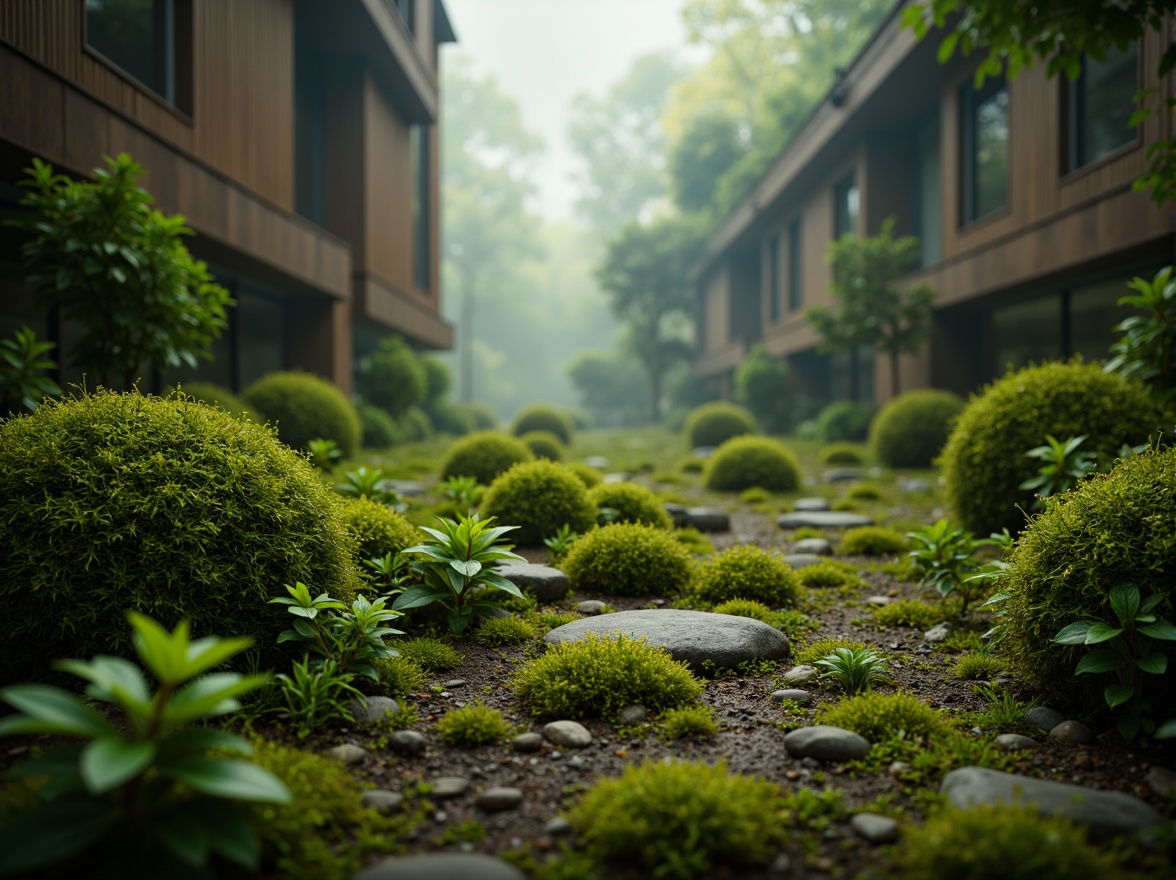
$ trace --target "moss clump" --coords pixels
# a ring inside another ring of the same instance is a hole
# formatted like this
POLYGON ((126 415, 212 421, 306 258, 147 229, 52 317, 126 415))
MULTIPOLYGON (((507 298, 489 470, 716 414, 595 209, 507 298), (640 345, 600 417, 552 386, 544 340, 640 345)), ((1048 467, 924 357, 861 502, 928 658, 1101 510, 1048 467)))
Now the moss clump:
POLYGON ((852 501, 876 501, 880 500, 884 497, 880 488, 872 484, 866 483, 855 483, 847 488, 845 498, 852 501))
POLYGON ((573 532, 584 533, 596 523, 596 511, 582 482, 568 469, 554 462, 540 460, 516 465, 493 481, 483 499, 482 510, 486 517, 495 517, 499 524, 518 526, 517 530, 509 533, 510 539, 524 546, 541 545, 544 539, 554 534, 566 523, 573 532))
POLYGON ((989 680, 1001 672, 1004 665, 1000 660, 990 654, 984 653, 962 655, 956 662, 954 668, 954 673, 957 678, 967 681, 989 680))
POLYGON ((907 392, 896 397, 883 406, 870 426, 869 441, 872 453, 879 462, 891 468, 925 468, 930 466, 945 444, 951 426, 965 406, 964 401, 955 394, 944 390, 927 389, 907 392))
POLYGON ((844 648, 855 651, 865 650, 866 646, 863 642, 839 638, 823 638, 810 643, 795 653, 795 661, 799 664, 810 665, 834 652, 838 648, 844 648))
POLYGON ((671 595, 683 591, 691 580, 691 559, 689 550, 665 530, 633 523, 619 523, 593 530, 575 542, 562 566, 573 591, 600 592, 616 596, 671 595))
POLYGON ((685 663, 675 660, 664 650, 623 636, 605 639, 590 633, 584 640, 553 645, 541 656, 522 667, 511 682, 512 689, 534 715, 542 717, 571 718, 600 717, 613 720, 625 707, 640 704, 655 712, 688 704, 702 693, 705 684, 693 675, 685 663))
POLYGON ((279 439, 294 449, 303 449, 315 438, 334 440, 345 458, 353 457, 360 449, 361 427, 355 408, 336 386, 324 379, 309 373, 290 371, 270 374, 256 381, 243 391, 242 397, 247 404, 276 426, 279 439))
MULTIPOLYGON (((406 656, 391 658, 374 660, 372 662, 380 677, 378 688, 384 695, 399 696, 422 692, 427 678, 425 670, 412 659, 406 656)), ((359 682, 363 684, 362 678, 359 682)))
POLYGON ((589 499, 596 508, 611 508, 618 511, 617 522, 641 523, 663 529, 672 529, 673 522, 663 503, 650 489, 636 483, 602 483, 589 491, 589 499))
POLYGON ((395 510, 366 498, 346 498, 341 500, 340 507, 343 522, 356 539, 355 561, 358 567, 365 560, 384 556, 390 553, 397 554, 419 543, 423 536, 417 529, 395 510))
POLYGON ((265 666, 289 664, 275 637, 288 626, 288 616, 266 602, 299 580, 348 604, 355 599, 354 543, 340 516, 340 504, 306 460, 277 441, 272 430, 180 396, 162 398, 104 391, 40 407, 37 412, 0 423, 0 590, 7 618, 0 658, 7 680, 43 679, 52 660, 101 654, 133 656, 124 615, 133 608, 171 627, 187 618, 195 637, 227 632, 253 637, 265 666))
POLYGON ((591 489, 599 485, 603 482, 603 476, 600 471, 582 462, 569 462, 564 465, 575 474, 584 484, 586 488, 591 489))
POLYGON ((773 626, 777 625, 780 618, 780 614, 761 602, 747 599, 736 598, 716 605, 711 611, 715 613, 752 618, 773 626))
POLYGON ((858 403, 842 400, 829 403, 819 414, 816 421, 817 433, 823 443, 830 444, 840 441, 861 442, 867 439, 870 424, 875 412, 873 404, 858 403))
POLYGON ((819 460, 825 465, 859 465, 865 462, 865 453, 860 445, 843 441, 830 444, 822 448, 819 453, 819 460))
POLYGON ((671 741, 686 737, 711 737, 718 733, 719 728, 711 709, 704 705, 695 705, 666 710, 661 716, 662 728, 661 735, 664 739, 671 741))
POLYGON ((737 437, 724 443, 710 459, 703 480, 705 487, 718 491, 740 491, 754 486, 775 492, 791 491, 799 487, 801 471, 799 462, 793 453, 777 441, 758 437, 737 437))
POLYGON ((573 435, 573 425, 571 419, 561 410, 553 406, 544 404, 532 404, 519 410, 513 424, 512 433, 519 437, 534 431, 546 431, 552 433, 565 445, 571 444, 573 435))
POLYGON ((828 560, 803 567, 796 572, 798 578, 803 586, 812 589, 833 589, 861 587, 863 583, 852 566, 833 560, 828 560))
POLYGON ((788 607, 796 604, 800 597, 801 585, 796 573, 778 555, 750 545, 741 545, 723 551, 697 572, 692 590, 706 602, 719 603, 738 598, 754 600, 775 608, 788 607))
POLYGON ((1101 365, 1075 362, 1045 364, 1010 373, 989 385, 969 402, 955 422, 940 458, 944 478, 946 499, 960 525, 981 536, 1006 528, 1015 533, 1025 526, 1024 510, 1029 510, 1034 502, 1033 492, 1019 488, 1021 483, 1037 474, 1041 462, 1027 457, 1025 452, 1044 443, 1047 433, 1062 441, 1073 436, 1086 435, 1082 449, 1113 457, 1124 444, 1141 444, 1163 427, 1162 415, 1141 383, 1103 372, 1101 365))
POLYGON ((848 529, 842 537, 838 549, 842 555, 888 556, 906 553, 909 549, 909 540, 902 534, 890 528, 877 526, 864 526, 856 528, 848 529))
POLYGON ((256 413, 247 405, 243 399, 228 389, 208 382, 190 382, 179 386, 178 390, 197 401, 208 405, 217 407, 239 418, 246 418, 256 421, 261 421, 256 413))
POLYGON ((356 410, 361 426, 361 446, 365 449, 384 449, 394 446, 403 439, 402 432, 391 415, 384 410, 371 404, 361 404, 356 406, 356 410))
POLYGON ((447 452, 440 469, 441 480, 456 476, 474 477, 481 485, 489 485, 493 480, 516 464, 532 461, 534 457, 529 448, 519 440, 497 432, 487 431, 471 434, 452 444, 447 452))
POLYGON ((449 711, 437 722, 436 729, 439 736, 450 746, 473 747, 500 742, 513 733, 513 728, 499 711, 487 707, 479 699, 475 704, 449 711))
POLYGON ((914 696, 906 693, 884 694, 869 691, 857 696, 844 698, 837 706, 825 706, 818 710, 816 717, 818 723, 838 727, 858 733, 874 744, 883 741, 903 731, 907 737, 942 735, 950 729, 941 714, 914 696))
POLYGON ((713 868, 765 863, 787 834, 788 815, 780 789, 772 783, 728 772, 724 761, 715 765, 679 761, 671 763, 650 763, 628 766, 618 779, 604 779, 588 791, 568 816, 590 855, 619 869, 636 867, 645 876, 684 878, 708 876, 713 868))
POLYGON ((1124 876, 1114 861, 1088 844, 1084 832, 1063 817, 1042 815, 1034 806, 1001 805, 963 809, 947 808, 928 820, 923 826, 907 829, 895 855, 895 863, 900 875, 907 880, 987 880, 996 876, 1008 880, 1105 880, 1124 876))
POLYGON ((484 619, 478 626, 473 635, 474 642, 485 647, 497 647, 518 644, 535 638, 539 635, 536 627, 530 622, 521 618, 510 616, 484 619))
POLYGON ((942 610, 925 602, 916 600, 900 599, 872 609, 877 623, 884 627, 906 626, 925 630, 933 626, 943 618, 942 610))
POLYGON ((730 402, 716 401, 701 405, 690 412, 685 421, 683 431, 687 448, 692 449, 700 447, 718 447, 730 439, 743 435, 759 433, 755 419, 746 408, 730 402))
POLYGON ((564 458, 566 450, 559 437, 551 431, 537 430, 524 433, 519 438, 531 451, 536 458, 552 461, 560 461, 564 458))
POLYGON ((402 658, 415 663, 424 670, 432 672, 452 670, 458 668, 464 661, 464 657, 446 641, 429 637, 420 637, 399 642, 396 646, 402 658))

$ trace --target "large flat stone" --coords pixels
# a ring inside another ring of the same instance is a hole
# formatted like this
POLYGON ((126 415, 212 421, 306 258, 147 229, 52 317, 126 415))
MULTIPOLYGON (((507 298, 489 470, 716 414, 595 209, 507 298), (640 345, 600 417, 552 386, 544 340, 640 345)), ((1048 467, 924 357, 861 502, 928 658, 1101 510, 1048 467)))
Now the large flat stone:
POLYGON ((560 570, 550 566, 540 564, 512 561, 498 563, 497 572, 502 576, 522 589, 528 588, 533 591, 540 603, 552 603, 563 599, 569 591, 569 582, 567 576, 560 570))
POLYGON ((730 522, 729 515, 724 511, 715 508, 705 507, 691 507, 686 510, 684 523, 685 527, 692 527, 701 532, 725 532, 730 530, 730 522))
POLYGON ((1071 784, 1036 779, 979 767, 964 767, 952 771, 944 778, 940 790, 955 807, 964 808, 980 805, 1019 803, 1033 804, 1044 814, 1061 814, 1078 824, 1086 826, 1093 837, 1104 839, 1115 836, 1131 834, 1163 822, 1163 815, 1142 800, 1122 792, 1102 791, 1071 784))
POLYGON ((666 648, 675 659, 684 661, 698 671, 706 660, 720 668, 734 667, 741 662, 759 659, 776 660, 787 656, 790 642, 780 631, 760 621, 738 616, 674 609, 619 611, 608 615, 577 620, 549 632, 543 639, 548 644, 558 644, 582 640, 590 634, 612 637, 623 635, 630 638, 645 638, 650 645, 666 648))
POLYGON ((779 515, 777 519, 777 525, 784 529, 794 529, 802 527, 825 528, 856 527, 870 525, 875 521, 870 517, 855 513, 835 511, 798 511, 779 515))
POLYGON ((525 876, 520 869, 493 856, 475 853, 438 853, 387 858, 368 867, 353 876, 353 880, 525 880, 525 876))
POLYGON ((785 750, 792 756, 797 758, 810 757, 821 761, 842 762, 864 758, 871 748, 870 742, 857 733, 839 728, 825 725, 817 725, 793 730, 784 737, 785 750))

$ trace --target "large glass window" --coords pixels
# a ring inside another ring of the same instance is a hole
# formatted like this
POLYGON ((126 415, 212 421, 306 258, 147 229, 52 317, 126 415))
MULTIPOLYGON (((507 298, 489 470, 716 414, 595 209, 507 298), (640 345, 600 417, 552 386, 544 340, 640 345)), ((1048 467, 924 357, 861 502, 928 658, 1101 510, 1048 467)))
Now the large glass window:
POLYGON ((1052 295, 1001 307, 992 311, 989 316, 988 337, 988 372, 990 376, 1002 375, 1007 367, 1020 368, 1030 363, 1058 359, 1064 356, 1063 333, 1063 308, 1061 295, 1052 295))
POLYGON ((177 58, 187 54, 182 43, 188 37, 189 28, 178 28, 178 14, 189 13, 183 0, 85 0, 86 39, 88 46, 169 103, 185 106, 183 71, 178 70, 177 58))
POLYGON ((802 227, 800 218, 796 218, 790 223, 788 242, 789 309, 794 312, 801 308, 803 301, 802 227))
POLYGON ((915 130, 915 168, 912 177, 915 189, 913 201, 914 209, 914 232, 920 243, 920 266, 928 266, 937 263, 940 259, 941 236, 940 231, 941 212, 940 207, 941 192, 940 181, 940 135, 938 114, 933 114, 915 130))
POLYGON ((1005 207, 1008 201, 1009 133, 1008 92, 1004 78, 989 78, 981 89, 975 90, 970 82, 963 87, 960 94, 963 154, 962 159, 963 179, 962 222, 966 223, 979 219, 1005 207))
POLYGON ((834 237, 839 238, 845 234, 858 234, 858 219, 860 204, 860 196, 854 174, 850 173, 836 185, 834 193, 835 203, 835 222, 834 237))
POLYGON ((270 296, 246 282, 240 282, 234 295, 237 301, 235 312, 235 338, 237 350, 237 380, 240 387, 245 387, 265 375, 285 368, 286 308, 280 299, 270 296))
POLYGON ((412 217, 413 223, 413 254, 414 280, 424 291, 430 288, 430 239, 431 221, 429 126, 417 125, 410 129, 411 164, 413 179, 412 217))
POLYGON ((781 303, 782 293, 781 289, 780 236, 776 234, 769 239, 767 256, 768 262, 768 293, 770 318, 772 322, 779 321, 782 312, 781 303))
POLYGON ((1130 124, 1130 118, 1135 108, 1133 97, 1139 88, 1138 43, 1133 43, 1125 49, 1110 49, 1102 62, 1086 55, 1082 60, 1082 72, 1078 79, 1068 83, 1068 169, 1074 170, 1097 160, 1134 141, 1136 137, 1135 129, 1130 124))

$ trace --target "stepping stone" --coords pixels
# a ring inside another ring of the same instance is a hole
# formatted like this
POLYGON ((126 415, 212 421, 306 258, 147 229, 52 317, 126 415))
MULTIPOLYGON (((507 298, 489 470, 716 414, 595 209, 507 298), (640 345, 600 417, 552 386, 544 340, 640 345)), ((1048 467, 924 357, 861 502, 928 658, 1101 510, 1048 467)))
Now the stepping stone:
POLYGON ((812 554, 791 554, 783 557, 783 561, 795 570, 819 563, 824 561, 822 557, 812 554))
POLYGON ((800 540, 793 545, 792 550, 794 554, 807 554, 819 556, 828 556, 833 554, 832 546, 831 542, 823 538, 809 538, 800 540))
POLYGON ((822 481, 827 483, 848 482, 861 480, 862 472, 860 468, 837 468, 826 471, 822 476, 822 481))
POLYGON ((1066 720, 1064 715, 1049 707, 1039 706, 1028 709, 1024 715, 1025 721, 1045 731, 1049 731, 1066 720))
POLYGON ((500 575, 521 588, 529 588, 541 604, 550 604, 563 599, 569 591, 568 577, 561 571, 553 567, 541 564, 512 561, 500 562, 496 570, 500 575))
POLYGON ((864 758, 871 748, 870 742, 857 733, 839 728, 825 725, 816 725, 792 731, 785 736, 784 741, 785 748, 791 756, 798 758, 810 757, 821 761, 842 762, 864 758))
POLYGON ((674 502, 665 502, 664 508, 673 521, 675 527, 683 527, 687 524, 688 516, 688 509, 685 505, 674 502))
POLYGON ((542 736, 554 744, 566 748, 584 748, 591 744, 592 740, 591 734, 585 727, 577 722, 568 720, 564 720, 549 723, 543 727, 542 736))
POLYGON ((353 700, 348 708, 358 724, 375 724, 383 722, 401 713, 401 707, 397 701, 391 698, 380 696, 369 696, 362 699, 353 700))
POLYGON ((329 749, 324 753, 327 757, 348 765, 356 763, 364 759, 368 754, 366 750, 359 746, 352 744, 342 744, 329 749))
POLYGON ((427 746, 427 738, 420 732, 413 730, 398 730, 387 737, 388 748, 404 754, 415 755, 424 751, 427 746))
POLYGON ((386 858, 362 870, 353 876, 352 880, 526 880, 525 874, 517 867, 493 856, 475 853, 440 853, 386 858))
POLYGON ((383 814, 390 814, 400 810, 404 799, 401 794, 385 790, 374 790, 364 792, 361 798, 362 805, 372 808, 383 814))
POLYGON ((812 699, 812 695, 807 691, 796 689, 786 689, 773 692, 770 697, 772 702, 781 703, 787 701, 791 701, 806 705, 810 703, 812 699))
POLYGON ((698 672, 707 660, 717 668, 734 668, 741 662, 760 659, 777 660, 787 656, 790 646, 788 638, 777 629, 761 621, 743 617, 679 609, 645 609, 617 612, 607 615, 577 620, 549 632, 543 639, 549 645, 583 640, 590 634, 605 636, 623 635, 634 639, 645 638, 650 645, 665 648, 677 660, 683 661, 698 672))
POLYGON ((825 528, 846 528, 864 526, 875 524, 873 518, 860 514, 837 511, 823 511, 782 513, 777 519, 777 525, 783 529, 794 529, 802 527, 825 528))
POLYGON ((729 515, 725 512, 716 508, 700 507, 687 508, 685 522, 685 526, 695 528, 702 532, 726 532, 730 530, 730 524, 729 515))
POLYGON ((790 670, 782 676, 781 680, 791 683, 803 683, 814 680, 819 677, 820 673, 816 668, 810 665, 798 665, 790 670))
POLYGON ((1068 720, 1060 723, 1050 730, 1049 738, 1055 741, 1073 744, 1084 744, 1093 741, 1093 733, 1086 725, 1074 720, 1068 720))
POLYGON ((793 502, 793 509, 797 512, 818 512, 830 510, 830 504, 829 500, 823 497, 805 497, 797 499, 793 502))
POLYGON ((463 777, 440 777, 432 781, 432 797, 438 799, 445 799, 457 797, 465 793, 469 789, 470 779, 463 777))
POLYGON ((850 820, 850 826, 858 835, 871 844, 880 845, 894 842, 898 839, 900 832, 899 824, 893 819, 885 816, 869 813, 860 813, 853 816, 850 820))
POLYGON ((494 787, 485 790, 476 798, 476 806, 487 812, 497 812, 516 808, 523 802, 523 793, 520 789, 512 787, 494 787))
POLYGON ((515 737, 512 743, 512 749, 517 752, 522 753, 531 753, 540 751, 542 747, 543 739, 541 734, 533 732, 527 732, 515 737))
POLYGON ((621 725, 628 726, 639 724, 645 721, 647 716, 647 710, 645 706, 641 705, 634 705, 625 708, 619 713, 618 720, 621 725))
POLYGON ((610 467, 611 463, 609 459, 602 456, 589 456, 584 459, 584 463, 593 468, 603 471, 610 467))
POLYGON ((577 604, 577 611, 582 614, 597 615, 602 614, 607 606, 605 602, 598 600, 585 600, 577 604))
POLYGON ((948 772, 939 789, 956 808, 1005 803, 1026 803, 1034 805, 1044 814, 1062 814, 1074 822, 1087 827, 1093 837, 1101 839, 1133 833, 1163 822, 1163 815, 1142 800, 1118 791, 1101 791, 1076 785, 1032 778, 979 767, 965 767, 948 772))
POLYGON ((1011 751, 1020 750, 1036 749, 1040 747, 1038 741, 1030 737, 1014 733, 997 735, 996 742, 1000 748, 1011 751))

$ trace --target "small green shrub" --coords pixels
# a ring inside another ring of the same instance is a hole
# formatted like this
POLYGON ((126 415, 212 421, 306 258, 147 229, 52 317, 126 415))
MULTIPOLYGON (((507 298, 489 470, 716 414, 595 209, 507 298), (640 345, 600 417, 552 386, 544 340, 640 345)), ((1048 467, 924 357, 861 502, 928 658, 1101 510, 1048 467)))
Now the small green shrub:
POLYGON ((573 591, 600 592, 615 596, 671 595, 685 590, 691 579, 691 559, 689 551, 666 530, 632 523, 619 523, 595 529, 574 543, 563 565, 573 591))
POLYGON ((1038 473, 1040 462, 1026 456, 1027 451, 1042 444, 1047 434, 1061 439, 1085 434, 1089 445, 1085 448, 1106 458, 1117 454, 1122 446, 1141 444, 1166 424, 1143 384, 1104 372, 1098 363, 1071 362, 1043 364, 1008 373, 971 398, 955 422, 940 458, 945 484, 945 497, 961 526, 981 536, 1006 528, 1015 533, 1025 526, 1025 514, 1034 504, 1033 492, 1019 487, 1038 473))
POLYGON ((1001 805, 965 809, 946 808, 919 827, 908 828, 895 854, 895 863, 899 873, 906 880, 987 880, 998 877, 1008 880, 1100 880, 1122 876, 1113 859, 1087 844, 1084 832, 1063 817, 1042 815, 1034 805, 1001 805))
POLYGON ((652 712, 679 707, 695 700, 704 690, 704 683, 694 676, 685 663, 673 660, 667 651, 627 637, 603 638, 590 633, 585 640, 551 645, 543 655, 523 665, 510 684, 514 692, 533 714, 540 717, 571 718, 600 717, 612 720, 626 707, 640 703, 652 712))
POLYGON ((693 449, 699 447, 718 447, 730 439, 738 436, 758 433, 758 428, 754 418, 748 410, 734 403, 716 401, 701 405, 690 412, 685 422, 683 430, 687 449, 693 449))
POLYGON ((990 680, 1003 669, 1004 664, 995 657, 987 653, 976 653, 962 655, 956 662, 954 668, 954 673, 957 678, 968 681, 983 680, 990 680))
POLYGON ((661 735, 665 740, 671 741, 686 737, 711 737, 718 733, 719 728, 711 709, 704 705, 695 705, 666 710, 661 716, 662 728, 661 735))
POLYGON ((353 556, 357 569, 366 560, 400 552, 419 543, 423 535, 399 513, 387 506, 363 497, 343 498, 340 504, 341 516, 345 525, 355 538, 356 548, 353 556))
POLYGON ((875 412, 874 405, 841 400, 828 404, 817 417, 817 432, 823 443, 830 444, 840 441, 862 442, 867 439, 870 424, 875 412))
POLYGON ((531 451, 536 458, 552 461, 560 461, 564 458, 566 450, 559 437, 551 431, 541 430, 535 430, 523 434, 519 438, 531 451))
POLYGON ((824 446, 819 453, 819 460, 825 465, 862 465, 865 461, 865 453, 860 445, 844 441, 840 441, 824 446))
POLYGON ((591 489, 599 485, 603 482, 603 476, 600 471, 582 462, 568 462, 564 465, 575 474, 584 484, 586 488, 591 489))
POLYGON ((646 876, 685 878, 708 876, 714 868, 764 863, 786 836, 788 815, 780 789, 774 784, 740 775, 729 775, 724 761, 714 765, 679 761, 628 766, 618 779, 604 779, 591 788, 571 811, 569 818, 589 853, 602 861, 627 868, 637 867, 646 876))
POLYGON ((512 429, 514 435, 520 437, 532 431, 547 431, 553 433, 565 445, 571 445, 573 434, 572 420, 561 410, 553 406, 544 404, 533 404, 523 408, 516 414, 512 429))
POLYGON ((479 700, 474 704, 449 711, 437 722, 436 729, 439 736, 450 746, 473 747, 500 742, 513 733, 513 728, 499 711, 487 707, 479 700))
POLYGON ((793 653, 796 664, 810 665, 832 653, 835 649, 842 648, 858 651, 865 650, 866 646, 862 642, 840 638, 822 638, 808 644, 793 653))
POLYGON ((869 692, 845 698, 835 706, 826 705, 817 710, 816 722, 854 731, 873 743, 880 742, 902 731, 909 737, 922 736, 934 736, 946 733, 950 729, 941 714, 913 695, 905 693, 884 694, 869 692))
POLYGON ((815 661, 815 665, 822 670, 822 678, 831 678, 836 680, 846 694, 853 695, 869 690, 874 684, 889 681, 889 675, 886 660, 880 657, 873 651, 861 649, 836 648, 828 655, 815 661))
POLYGON ((473 638, 476 643, 485 647, 497 647, 517 644, 528 641, 537 637, 538 632, 532 623, 524 619, 512 616, 487 618, 483 619, 474 632, 473 638))
POLYGON ((429 439, 436 433, 432 420, 427 412, 416 406, 410 408, 400 417, 399 426, 405 442, 414 442, 429 439))
POLYGON ((431 672, 454 670, 464 662, 464 658, 449 642, 430 637, 418 637, 413 639, 398 642, 397 646, 401 657, 418 665, 424 670, 431 672))
MULTIPOLYGON (((389 696, 399 696, 422 692, 427 678, 425 670, 408 656, 402 656, 372 661, 379 676, 379 685, 376 689, 389 696)), ((356 683, 364 683, 362 679, 356 683)))
POLYGON ((883 406, 871 424, 869 438, 871 450, 877 461, 891 468, 925 468, 930 466, 945 444, 950 427, 964 407, 964 400, 946 390, 924 389, 902 393, 883 406))
POLYGON ((780 615, 762 602, 748 599, 734 598, 716 605, 711 611, 715 613, 752 618, 773 626, 777 625, 780 615))
POLYGON ((534 457, 529 448, 519 440, 497 432, 487 431, 472 434, 453 443, 447 452, 440 469, 440 478, 444 480, 456 476, 474 477, 480 484, 489 485, 497 477, 519 463, 532 461, 534 457))
POLYGON ((515 465, 491 483, 483 500, 482 509, 486 517, 495 517, 500 523, 519 527, 510 536, 523 546, 540 546, 544 539, 556 533, 566 523, 574 532, 585 533, 595 524, 597 513, 582 482, 573 472, 554 462, 540 460, 515 465))
POLYGON ((445 434, 456 437, 467 435, 478 428, 471 413, 459 405, 445 399, 428 402, 423 408, 436 431, 445 434))
POLYGON ((279 439, 293 449, 304 449, 312 439, 334 439, 345 458, 352 458, 360 449, 361 425, 354 407, 338 388, 325 379, 305 372, 291 371, 269 374, 253 383, 242 392, 242 397, 247 404, 276 426, 279 439))
POLYGON ((197 381, 180 385, 178 389, 184 394, 202 403, 217 407, 237 417, 260 421, 257 414, 237 395, 228 389, 208 382, 201 382, 197 381))
POLYGON ((693 527, 674 528, 671 533, 673 537, 695 555, 709 555, 715 553, 715 547, 699 530, 693 527))
POLYGON ((359 359, 356 385, 359 392, 365 400, 383 409, 400 422, 409 409, 425 401, 429 388, 429 376, 426 367, 412 347, 400 335, 390 334, 381 339, 375 351, 359 359))
POLYGON ((926 630, 933 626, 943 618, 942 610, 925 602, 915 600, 899 599, 885 605, 872 608, 876 622, 883 627, 905 626, 926 630))
POLYGON ((796 573, 777 555, 752 545, 740 545, 723 551, 697 572, 692 590, 706 602, 719 603, 738 598, 761 602, 773 608, 790 607, 800 599, 801 585, 796 573))
POLYGON ((741 492, 739 497, 740 501, 751 504, 758 504, 770 501, 772 497, 772 493, 761 487, 752 487, 741 492))
POLYGON ((767 431, 774 433, 785 433, 801 410, 789 382, 789 367, 786 359, 771 356, 761 342, 751 347, 743 361, 734 372, 735 397, 738 402, 746 406, 767 431))
POLYGON ((589 499, 596 508, 612 508, 619 512, 615 522, 641 523, 663 529, 672 529, 673 522, 662 501, 647 487, 634 483, 601 483, 589 491, 589 499))
POLYGON ((836 560, 827 560, 811 565, 805 566, 796 572, 798 578, 803 586, 812 589, 828 589, 857 588, 863 586, 862 580, 858 577, 854 568, 836 560))
POLYGON ((875 526, 864 526, 850 529, 843 534, 838 548, 840 553, 846 555, 884 556, 897 555, 907 552, 909 548, 909 541, 904 535, 890 528, 875 526))
POLYGON ((876 501, 881 500, 884 496, 880 488, 875 485, 867 483, 855 483, 847 488, 845 496, 847 500, 858 501, 876 501))
POLYGON ((793 453, 777 441, 759 437, 737 437, 722 444, 709 461, 702 481, 707 488, 718 491, 740 491, 754 486, 775 492, 793 491, 799 487, 801 471, 799 462, 793 453))
POLYGON ((355 407, 361 426, 361 446, 365 449, 386 449, 395 445, 402 441, 403 435, 392 416, 384 410, 371 404, 360 404, 355 407))
POLYGON ((481 431, 491 431, 497 427, 499 422, 497 414, 493 408, 487 404, 476 402, 461 402, 454 405, 467 414, 473 425, 474 430, 481 431))

